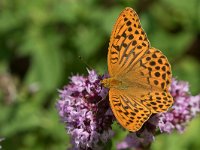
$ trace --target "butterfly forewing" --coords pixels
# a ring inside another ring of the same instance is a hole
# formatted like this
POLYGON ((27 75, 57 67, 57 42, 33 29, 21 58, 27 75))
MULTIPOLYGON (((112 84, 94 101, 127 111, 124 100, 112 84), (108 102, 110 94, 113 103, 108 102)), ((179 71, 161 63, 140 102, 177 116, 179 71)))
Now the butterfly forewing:
POLYGON ((148 49, 149 47, 149 43, 146 35, 144 31, 141 26, 138 15, 136 13, 132 8, 126 8, 120 15, 117 20, 112 32, 109 45, 108 56, 108 68, 110 76, 117 76, 119 73, 121 77, 121 74, 126 73, 123 71, 125 71, 132 67, 145 53, 148 49))

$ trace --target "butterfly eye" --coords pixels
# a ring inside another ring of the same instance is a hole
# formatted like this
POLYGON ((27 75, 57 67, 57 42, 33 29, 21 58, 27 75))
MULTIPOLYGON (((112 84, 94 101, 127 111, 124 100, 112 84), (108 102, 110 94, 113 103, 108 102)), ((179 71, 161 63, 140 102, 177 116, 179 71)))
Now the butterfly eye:
POLYGON ((100 81, 102 82, 101 83, 104 87, 109 88, 110 86, 110 81, 109 83, 108 79, 104 79, 100 81))

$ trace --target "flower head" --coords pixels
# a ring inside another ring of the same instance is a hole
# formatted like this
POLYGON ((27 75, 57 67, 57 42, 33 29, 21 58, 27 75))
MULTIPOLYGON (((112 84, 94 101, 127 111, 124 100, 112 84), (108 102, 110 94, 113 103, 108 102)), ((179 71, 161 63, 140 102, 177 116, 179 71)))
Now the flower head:
POLYGON ((177 130, 181 133, 182 133, 189 122, 195 117, 198 112, 200 112, 200 95, 195 96, 191 96, 189 92, 189 86, 187 82, 182 81, 178 81, 175 79, 173 79, 172 82, 171 86, 170 91, 174 99, 174 104, 171 109, 171 110, 165 113, 158 114, 159 119, 158 126, 159 127, 161 132, 167 132, 169 133, 173 131, 173 130, 177 130))
POLYGON ((71 139, 73 144, 73 149, 86 149, 98 147, 98 143, 105 142, 112 137, 113 133, 111 129, 111 125, 114 117, 109 107, 109 103, 107 99, 105 99, 108 91, 100 85, 101 77, 97 75, 95 71, 88 71, 89 75, 86 77, 78 75, 70 77, 70 83, 58 92, 60 93, 58 102, 57 103, 57 108, 62 121, 66 124, 66 128, 67 132, 71 135, 71 139))
POLYGON ((151 132, 146 129, 142 129, 137 132, 129 133, 123 141, 117 144, 117 148, 118 150, 132 148, 130 147, 141 148, 148 147, 153 140, 154 142, 154 136, 151 132))

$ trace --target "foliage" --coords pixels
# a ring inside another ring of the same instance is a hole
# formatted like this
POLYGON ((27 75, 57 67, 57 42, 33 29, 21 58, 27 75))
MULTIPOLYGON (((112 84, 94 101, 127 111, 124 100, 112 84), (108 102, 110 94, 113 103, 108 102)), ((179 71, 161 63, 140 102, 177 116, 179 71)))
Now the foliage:
MULTIPOLYGON (((88 65, 102 73, 106 72, 106 59, 109 37, 114 23, 119 13, 127 6, 134 8, 138 13, 141 19, 141 22, 153 46, 162 50, 164 54, 168 57, 172 65, 174 75, 180 79, 189 81, 193 94, 197 94, 200 90, 200 55, 199 51, 200 33, 200 2, 197 0, 191 0, 188 4, 188 0, 151 0, 147 1, 143 0, 126 1, 116 0, 95 0, 36 0, 32 1, 22 0, 0 0, 0 108, 1 112, 0 117, 0 136, 5 138, 1 143, 2 147, 6 149, 53 149, 66 149, 69 145, 69 140, 65 131, 63 124, 60 124, 59 118, 55 106, 58 97, 57 90, 68 82, 68 77, 72 72, 81 74, 86 72, 86 65, 77 57, 81 56, 88 65)), ((200 121, 199 118, 195 120, 184 134, 164 135, 157 138, 153 145, 152 149, 199 149, 200 145, 198 139, 200 121)), ((116 126, 113 127, 119 132, 111 142, 114 150, 115 143, 124 137, 124 132, 116 126)))

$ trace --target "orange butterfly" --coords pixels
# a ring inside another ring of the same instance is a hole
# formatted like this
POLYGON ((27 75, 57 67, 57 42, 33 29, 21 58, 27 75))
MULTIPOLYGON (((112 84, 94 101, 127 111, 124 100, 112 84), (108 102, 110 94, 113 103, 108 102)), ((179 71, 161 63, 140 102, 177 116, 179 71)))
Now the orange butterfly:
POLYGON ((171 82, 171 70, 170 65, 166 57, 158 49, 151 47, 146 35, 140 24, 139 17, 133 9, 129 7, 122 11, 118 18, 111 35, 108 52, 108 69, 110 78, 102 80, 102 83, 105 87, 110 88, 109 93, 109 99, 112 110, 116 118, 121 125, 128 130, 133 132, 138 131, 153 113, 157 113, 166 111, 173 103, 173 99, 171 95, 168 90, 171 82))

